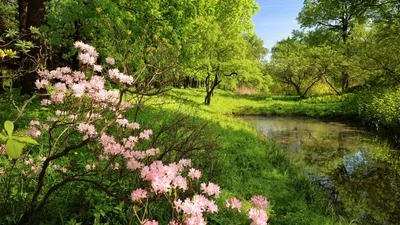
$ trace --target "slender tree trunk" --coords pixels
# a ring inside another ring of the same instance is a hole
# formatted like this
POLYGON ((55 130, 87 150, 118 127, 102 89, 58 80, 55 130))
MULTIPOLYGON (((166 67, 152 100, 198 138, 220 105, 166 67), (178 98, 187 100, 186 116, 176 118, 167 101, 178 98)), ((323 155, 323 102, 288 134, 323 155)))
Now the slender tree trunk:
MULTIPOLYGON (((215 75, 214 80, 211 84, 211 88, 210 86, 207 86, 206 91, 207 92, 204 103, 206 104, 204 105, 210 105, 211 101, 211 97, 213 96, 213 93, 218 84, 222 81, 218 80, 218 70, 215 75)), ((210 75, 210 73, 207 78, 208 79, 210 75)))

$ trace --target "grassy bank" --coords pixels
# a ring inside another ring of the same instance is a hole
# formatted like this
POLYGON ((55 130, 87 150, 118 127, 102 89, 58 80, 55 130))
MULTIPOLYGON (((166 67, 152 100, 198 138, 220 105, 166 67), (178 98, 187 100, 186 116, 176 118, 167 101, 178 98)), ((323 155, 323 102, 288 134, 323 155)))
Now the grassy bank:
MULTIPOLYGON (((148 104, 152 106, 152 110, 144 110, 143 114, 147 114, 149 123, 151 118, 160 121, 164 121, 180 113, 194 117, 211 125, 209 132, 210 138, 218 136, 217 158, 213 169, 209 175, 212 180, 221 184, 226 191, 226 196, 235 195, 246 199, 254 193, 267 196, 271 204, 270 211, 270 224, 338 224, 347 222, 332 219, 327 199, 323 195, 312 183, 305 178, 301 170, 293 166, 275 143, 266 140, 245 122, 232 116, 238 114, 292 114, 291 110, 297 108, 299 103, 289 98, 283 98, 276 100, 270 98, 261 100, 259 96, 238 96, 232 92, 217 90, 210 106, 203 105, 204 90, 194 89, 190 90, 175 89, 164 96, 152 99, 148 104), (251 108, 255 111, 245 111, 251 108), (279 111, 277 106, 281 106, 279 111)), ((332 110, 326 115, 324 109, 333 106, 340 109, 340 102, 327 104, 318 102, 308 102, 307 107, 307 114, 302 115, 316 116, 312 113, 318 112, 318 116, 331 116, 340 115, 332 110), (314 111, 317 106, 321 107, 319 111, 314 111)), ((221 224, 227 224, 227 221, 223 222, 216 220, 221 224)), ((147 123, 145 119, 140 123, 147 123)), ((147 118, 143 115, 138 118, 147 118)), ((197 159, 200 164, 202 160, 197 159)))

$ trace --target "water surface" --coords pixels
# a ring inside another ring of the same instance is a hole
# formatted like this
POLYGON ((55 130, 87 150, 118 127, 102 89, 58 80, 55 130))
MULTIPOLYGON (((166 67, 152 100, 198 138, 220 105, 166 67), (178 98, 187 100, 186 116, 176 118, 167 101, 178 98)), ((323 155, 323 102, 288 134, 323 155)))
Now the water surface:
POLYGON ((326 208, 331 208, 359 224, 400 224, 400 151, 390 148, 386 141, 373 135, 360 127, 350 126, 340 122, 324 121, 316 119, 300 117, 279 117, 243 116, 242 118, 268 137, 280 144, 293 163, 302 168, 309 178, 315 181, 327 191, 331 198, 326 208))

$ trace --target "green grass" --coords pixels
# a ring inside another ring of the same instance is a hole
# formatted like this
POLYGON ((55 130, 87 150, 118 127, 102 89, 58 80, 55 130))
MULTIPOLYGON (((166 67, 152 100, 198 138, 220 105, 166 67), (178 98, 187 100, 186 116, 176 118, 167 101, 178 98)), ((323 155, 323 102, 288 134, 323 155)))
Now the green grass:
MULTIPOLYGON (((179 89, 175 89, 168 93, 168 95, 172 100, 177 99, 186 105, 199 108, 201 112, 238 115, 296 115, 320 117, 354 117, 356 113, 353 106, 349 105, 348 99, 352 96, 349 95, 341 96, 336 96, 314 97, 302 100, 295 96, 272 96, 258 95, 254 96, 238 95, 228 91, 220 90, 216 90, 215 94, 212 98, 210 107, 203 104, 204 96, 204 90, 200 89, 193 89, 189 90, 179 89)), ((161 98, 167 103, 172 103, 164 100, 166 98, 161 98)))

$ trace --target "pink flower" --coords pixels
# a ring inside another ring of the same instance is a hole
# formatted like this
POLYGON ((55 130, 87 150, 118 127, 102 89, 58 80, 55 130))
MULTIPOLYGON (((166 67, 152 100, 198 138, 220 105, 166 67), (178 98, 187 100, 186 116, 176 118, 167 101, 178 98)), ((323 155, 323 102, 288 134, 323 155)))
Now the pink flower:
POLYGON ((114 170, 118 170, 120 167, 119 163, 117 162, 116 162, 113 167, 114 170))
POLYGON ((139 129, 140 127, 141 126, 137 123, 131 123, 127 124, 127 127, 131 129, 139 129))
POLYGON ((134 201, 141 199, 147 198, 147 191, 143 189, 138 189, 134 190, 131 194, 131 198, 133 202, 134 201))
POLYGON ((207 185, 204 183, 201 184, 201 189, 203 192, 204 193, 210 195, 210 196, 215 195, 217 197, 219 196, 220 192, 220 187, 217 185, 211 182, 210 181, 208 185, 207 185))
POLYGON ((134 147, 138 141, 138 137, 134 136, 129 136, 125 143, 125 148, 130 149, 134 147))
POLYGON ((28 130, 28 135, 34 138, 36 138, 40 136, 41 135, 41 131, 39 130, 35 127, 31 127, 29 131, 28 130))
POLYGON ((192 162, 190 159, 182 159, 178 162, 178 166, 184 168, 182 167, 187 167, 192 166, 193 163, 192 162))
POLYGON ((186 191, 188 189, 187 184, 187 182, 185 178, 181 176, 177 176, 173 181, 173 187, 176 188, 180 188, 184 191, 186 191))
POLYGON ((77 83, 73 84, 71 88, 72 92, 72 93, 74 96, 79 98, 80 97, 84 94, 85 90, 85 84, 83 83, 77 83))
POLYGON ((145 220, 143 223, 143 225, 158 225, 158 222, 154 220, 153 221, 145 220))
POLYGON ((250 224, 253 225, 267 225, 268 219, 267 213, 263 210, 259 209, 251 208, 248 214, 249 218, 253 220, 254 221, 250 224))
MULTIPOLYGON (((64 116, 68 113, 65 111, 64 111, 56 110, 56 115, 59 116, 64 116)), ((55 121, 54 117, 53 120, 50 120, 51 117, 48 117, 48 119, 50 122, 55 121)))
POLYGON ((241 212, 242 202, 234 197, 235 198, 227 199, 226 200, 226 207, 228 208, 232 208, 232 209, 236 208, 239 212, 241 212))
POLYGON ((260 195, 261 196, 253 196, 251 199, 251 200, 256 208, 262 209, 265 210, 268 206, 269 204, 265 197, 260 195))
POLYGON ((92 137, 98 133, 96 131, 94 125, 86 123, 79 123, 77 129, 80 133, 84 133, 86 135, 82 138, 85 140, 90 137, 92 137))
POLYGON ((24 164, 27 165, 34 163, 33 162, 32 158, 30 158, 30 159, 25 161, 24 164))
POLYGON ((151 129, 147 129, 149 130, 145 130, 139 134, 139 138, 148 140, 149 138, 153 133, 151 129))
POLYGON ((149 156, 153 156, 159 153, 159 149, 157 148, 153 148, 149 149, 144 152, 145 154, 145 155, 149 156))
POLYGON ((71 73, 71 71, 70 67, 62 67, 61 70, 61 72, 65 74, 70 73, 71 73))
POLYGON ((182 225, 182 223, 177 222, 173 220, 174 221, 170 221, 168 225, 182 225))
POLYGON ((49 85, 49 81, 47 80, 37 80, 36 79, 35 84, 38 90, 39 89, 45 88, 49 85))
POLYGON ((34 173, 39 173, 41 171, 41 167, 39 166, 32 166, 31 169, 34 173))
POLYGON ((190 169, 189 170, 188 176, 193 180, 196 179, 199 179, 201 176, 201 171, 197 170, 193 168, 192 168, 190 169))
POLYGON ((54 92, 65 92, 67 88, 65 83, 59 83, 61 82, 57 83, 54 85, 54 92))
POLYGON ((115 64, 115 59, 111 57, 108 57, 105 59, 108 64, 113 65, 115 64))
POLYGON ((38 121, 33 120, 31 121, 30 122, 30 126, 35 126, 40 125, 40 122, 38 121))
POLYGON ((129 76, 122 73, 117 69, 111 69, 108 71, 110 79, 115 80, 117 80, 122 83, 128 84, 132 84, 133 82, 134 81, 132 76, 129 76))
POLYGON ((122 126, 124 127, 130 122, 126 119, 117 119, 116 122, 122 126))
POLYGON ((92 76, 89 82, 88 88, 90 88, 98 91, 103 90, 104 90, 105 79, 103 77, 99 76, 92 76))
POLYGON ((102 67, 99 65, 93 65, 93 70, 96 72, 101 72, 102 71, 102 67))
POLYGON ((41 102, 42 107, 43 106, 50 105, 51 103, 52 102, 48 99, 42 99, 41 102))
POLYGON ((215 213, 218 212, 218 207, 213 200, 209 200, 207 204, 207 212, 211 213, 215 213))
POLYGON ((79 60, 81 60, 83 64, 87 64, 92 65, 95 63, 95 58, 89 54, 87 53, 80 53, 78 57, 79 57, 79 60))
POLYGON ((73 74, 73 77, 75 81, 77 81, 85 79, 85 74, 83 72, 79 71, 75 71, 73 74))
POLYGON ((133 158, 131 158, 127 163, 126 167, 130 170, 132 170, 133 171, 143 167, 144 165, 138 161, 133 158))

